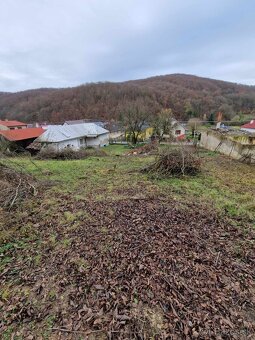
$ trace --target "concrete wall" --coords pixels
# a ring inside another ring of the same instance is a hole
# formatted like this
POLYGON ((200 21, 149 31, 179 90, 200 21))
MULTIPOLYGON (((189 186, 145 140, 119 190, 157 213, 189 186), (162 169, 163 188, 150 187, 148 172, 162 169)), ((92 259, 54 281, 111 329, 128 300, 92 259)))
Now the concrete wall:
POLYGON ((240 138, 247 140, 247 143, 242 144, 240 141, 232 139, 235 137, 232 137, 218 133, 215 131, 205 131, 201 133, 200 146, 205 148, 209 150, 216 151, 220 153, 224 154, 238 160, 243 160, 245 157, 245 161, 255 163, 255 144, 253 144, 253 138, 249 141, 249 136, 241 136, 240 138))
POLYGON ((240 130, 246 131, 250 133, 254 133, 255 135, 255 129, 245 128, 241 128, 240 130))

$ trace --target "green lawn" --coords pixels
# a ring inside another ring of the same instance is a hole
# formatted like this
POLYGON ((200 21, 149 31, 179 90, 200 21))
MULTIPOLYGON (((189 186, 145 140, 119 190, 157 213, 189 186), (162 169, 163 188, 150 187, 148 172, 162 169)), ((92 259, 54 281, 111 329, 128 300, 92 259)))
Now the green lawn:
POLYGON ((128 198, 133 191, 133 195, 149 195, 153 193, 175 198, 182 202, 196 201, 203 202, 219 210, 219 212, 230 216, 250 219, 254 218, 255 202, 255 189, 254 166, 242 164, 215 153, 202 151, 201 156, 203 160, 202 173, 195 177, 160 179, 155 179, 149 175, 140 172, 141 168, 153 161, 154 156, 126 156, 125 154, 130 150, 128 146, 118 145, 111 145, 104 149, 108 155, 104 157, 90 157, 84 160, 61 161, 57 160, 35 160, 31 162, 29 158, 22 157, 10 160, 16 165, 21 166, 42 181, 52 181, 53 187, 47 190, 47 198, 53 192, 53 196, 59 192, 66 192, 72 194, 76 197, 85 197, 89 195, 96 199, 128 198))

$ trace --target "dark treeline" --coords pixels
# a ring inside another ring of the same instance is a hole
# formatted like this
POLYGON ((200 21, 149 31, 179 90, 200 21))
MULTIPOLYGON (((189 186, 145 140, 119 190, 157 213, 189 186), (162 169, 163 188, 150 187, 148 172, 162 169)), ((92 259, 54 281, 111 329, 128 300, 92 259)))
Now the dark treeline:
POLYGON ((238 119, 244 114, 252 114, 255 109, 255 86, 250 86, 187 75, 176 74, 172 75, 154 77, 142 80, 137 80, 118 83, 92 83, 72 88, 58 89, 41 89, 12 93, 0 93, 0 119, 17 119, 28 122, 42 121, 61 122, 65 120, 87 118, 118 119, 123 109, 132 102, 140 100, 148 104, 155 114, 163 108, 171 108, 176 118, 185 120, 194 117, 210 120, 216 112, 221 111, 225 120, 238 119))

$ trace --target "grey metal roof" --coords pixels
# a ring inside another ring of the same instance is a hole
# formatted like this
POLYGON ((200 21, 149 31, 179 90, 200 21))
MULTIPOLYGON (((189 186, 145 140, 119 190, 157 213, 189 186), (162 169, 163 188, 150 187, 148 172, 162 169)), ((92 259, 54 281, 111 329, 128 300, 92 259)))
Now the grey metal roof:
POLYGON ((66 122, 62 125, 73 125, 85 123, 93 123, 102 127, 104 127, 106 123, 107 122, 99 121, 101 120, 85 119, 81 119, 79 120, 72 120, 64 121, 66 122))
POLYGON ((58 142, 77 138, 86 137, 96 137, 103 134, 109 133, 109 131, 93 123, 82 123, 84 124, 66 125, 52 125, 48 126, 47 130, 39 137, 35 140, 38 142, 58 142))

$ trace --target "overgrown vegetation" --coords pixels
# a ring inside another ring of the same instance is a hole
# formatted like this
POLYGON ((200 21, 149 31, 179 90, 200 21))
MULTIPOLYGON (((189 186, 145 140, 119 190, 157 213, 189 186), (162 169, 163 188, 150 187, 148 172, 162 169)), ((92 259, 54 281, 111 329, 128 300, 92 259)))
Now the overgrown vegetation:
POLYGON ((37 192, 37 184, 35 180, 32 176, 27 173, 22 171, 22 168, 17 169, 10 161, 6 161, 0 159, 0 206, 6 209, 10 209, 20 204, 25 199, 32 196, 36 196, 37 192))
POLYGON ((98 156, 96 157, 102 156, 106 156, 106 154, 103 149, 86 148, 82 148, 78 150, 74 150, 70 148, 66 148, 62 150, 58 151, 50 147, 48 147, 40 150, 40 151, 36 156, 35 158, 39 160, 53 159, 60 160, 73 160, 84 159, 91 156, 98 156))
POLYGON ((231 338, 236 334, 245 334, 246 339, 253 336, 255 331, 254 318, 254 231, 253 226, 255 206, 253 166, 236 162, 215 153, 199 150, 199 154, 202 159, 201 170, 196 176, 164 177, 155 178, 139 170, 154 161, 154 155, 127 156, 128 147, 122 146, 110 146, 104 149, 108 157, 90 157, 78 160, 35 160, 33 164, 27 157, 11 158, 14 165, 22 168, 39 180, 52 180, 52 186, 21 202, 16 209, 9 212, 0 209, 0 331, 3 338, 67 338, 71 339, 84 338, 144 339, 176 337, 181 338, 202 338, 210 334, 210 338, 218 336, 231 338))

